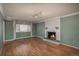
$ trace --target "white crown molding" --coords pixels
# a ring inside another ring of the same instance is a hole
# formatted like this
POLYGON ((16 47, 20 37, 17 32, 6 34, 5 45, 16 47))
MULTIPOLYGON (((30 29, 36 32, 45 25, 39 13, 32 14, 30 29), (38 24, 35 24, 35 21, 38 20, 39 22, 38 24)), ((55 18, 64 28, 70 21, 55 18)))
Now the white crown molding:
POLYGON ((62 16, 52 17, 52 16, 48 18, 46 19, 48 20, 42 20, 35 23, 39 23, 47 21, 51 18, 53 19, 56 18, 62 18, 75 15, 79 14, 79 12, 76 12, 68 14, 62 16))
POLYGON ((5 18, 5 14, 4 13, 2 4, 0 4, 0 11, 3 17, 5 18))
POLYGON ((74 12, 76 13, 73 13, 62 16, 60 17, 62 18, 75 15, 79 14, 79 12, 74 12))
POLYGON ((39 23, 49 21, 52 19, 54 19, 59 18, 60 20, 60 16, 54 17, 50 16, 52 17, 49 17, 49 18, 38 21, 35 23, 39 23))

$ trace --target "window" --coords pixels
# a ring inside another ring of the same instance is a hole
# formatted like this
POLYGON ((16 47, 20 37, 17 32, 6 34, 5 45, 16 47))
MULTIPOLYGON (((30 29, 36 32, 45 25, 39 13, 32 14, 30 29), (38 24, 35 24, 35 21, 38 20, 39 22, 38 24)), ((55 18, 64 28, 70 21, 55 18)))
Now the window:
POLYGON ((31 25, 23 24, 16 24, 16 32, 31 32, 31 25))

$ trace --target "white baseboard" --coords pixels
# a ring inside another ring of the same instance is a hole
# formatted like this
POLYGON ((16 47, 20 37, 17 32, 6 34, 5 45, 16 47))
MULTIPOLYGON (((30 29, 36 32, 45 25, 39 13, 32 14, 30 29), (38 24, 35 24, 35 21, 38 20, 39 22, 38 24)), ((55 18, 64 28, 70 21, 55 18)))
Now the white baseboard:
POLYGON ((57 44, 61 44, 72 48, 79 49, 79 47, 72 46, 67 44, 62 43, 53 41, 51 40, 44 39, 42 40, 47 41, 51 43, 57 44))
POLYGON ((26 38, 30 38, 31 36, 27 37, 21 37, 13 39, 5 40, 7 42, 8 41, 12 41, 18 39, 26 38))
POLYGON ((18 39, 29 38, 32 36, 28 36, 30 37, 20 37, 15 39, 18 39))
POLYGON ((15 39, 8 39, 10 40, 5 40, 5 42, 9 41, 13 41, 15 39))
POLYGON ((72 48, 79 49, 79 47, 72 46, 67 44, 61 43, 61 44, 72 48))
POLYGON ((52 40, 44 39, 42 40, 52 43, 60 45, 59 44, 61 43, 53 41, 52 40))
MULTIPOLYGON (((21 39, 26 38, 35 37, 37 36, 30 36, 26 37, 21 37, 13 39, 6 40, 3 42, 7 41, 5 42, 9 41, 12 41, 16 39, 21 39)), ((40 36, 38 36, 38 37, 44 39, 40 36)))
POLYGON ((59 42, 51 41, 53 40, 44 39, 44 38, 40 36, 36 36, 44 40, 45 41, 56 44, 61 44, 59 42))
POLYGON ((41 36, 35 36, 41 38, 41 39, 45 39, 41 36))

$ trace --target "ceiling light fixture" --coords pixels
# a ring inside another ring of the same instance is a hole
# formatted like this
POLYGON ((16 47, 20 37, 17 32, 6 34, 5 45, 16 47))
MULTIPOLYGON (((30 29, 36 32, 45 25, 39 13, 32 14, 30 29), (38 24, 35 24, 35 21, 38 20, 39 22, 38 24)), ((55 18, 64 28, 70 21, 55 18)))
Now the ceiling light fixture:
POLYGON ((34 18, 38 18, 41 17, 42 13, 41 11, 33 15, 34 18))

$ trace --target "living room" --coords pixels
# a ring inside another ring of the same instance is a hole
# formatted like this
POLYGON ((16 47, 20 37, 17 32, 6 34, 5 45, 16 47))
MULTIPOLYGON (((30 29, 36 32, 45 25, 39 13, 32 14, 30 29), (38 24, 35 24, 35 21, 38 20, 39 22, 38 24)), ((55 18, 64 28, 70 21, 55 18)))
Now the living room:
POLYGON ((64 3, 45 3, 47 4, 42 3, 38 4, 39 3, 34 4, 36 3, 28 3, 30 4, 24 3, 12 3, 14 4, 10 3, 1 3, 0 6, 0 13, 1 11, 0 16, 0 43, 1 53, 0 55, 6 56, 11 55, 23 55, 27 56, 29 55, 33 55, 37 56, 37 55, 41 56, 42 54, 42 56, 47 55, 52 56, 54 55, 59 56, 62 55, 60 56, 67 55, 65 56, 69 55, 67 56, 75 55, 79 55, 79 37, 78 39, 79 32, 78 34, 79 30, 79 23, 78 25, 79 19, 79 4, 77 3, 68 3, 70 4, 64 3), (47 50, 43 51, 43 49, 44 48, 47 50))

